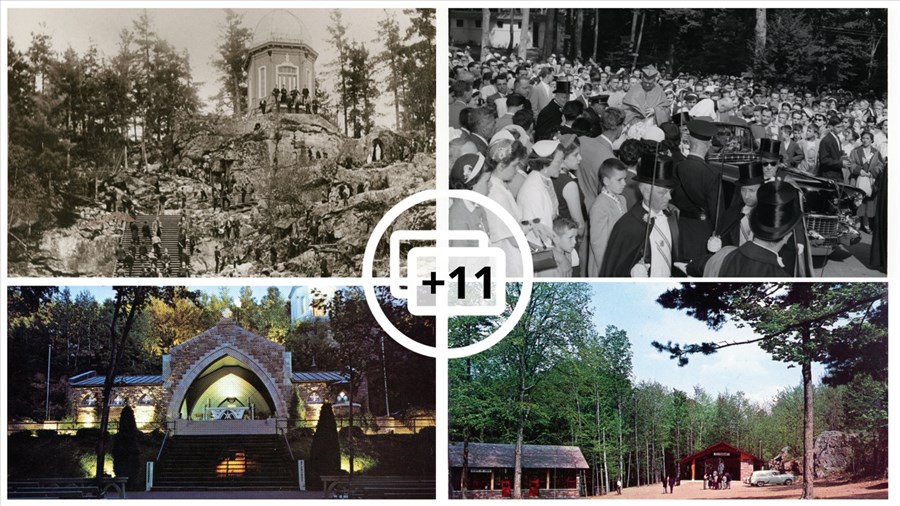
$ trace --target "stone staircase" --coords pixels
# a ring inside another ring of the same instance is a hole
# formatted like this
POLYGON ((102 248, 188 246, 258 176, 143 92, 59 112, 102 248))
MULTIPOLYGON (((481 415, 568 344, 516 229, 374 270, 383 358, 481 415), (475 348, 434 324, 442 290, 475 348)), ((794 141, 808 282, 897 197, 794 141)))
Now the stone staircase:
MULTIPOLYGON (((180 275, 181 263, 178 247, 179 225, 180 215, 159 215, 162 231, 160 246, 161 251, 168 249, 170 260, 170 266, 171 276, 176 277, 180 275)), ((136 258, 130 273, 126 268, 125 276, 141 277, 145 267, 151 264, 146 258, 136 258)), ((132 236, 129 226, 125 226, 122 234, 121 245, 122 251, 129 251, 132 245, 132 236)), ((145 223, 152 227, 156 215, 136 215, 135 220, 140 231, 145 223)), ((141 235, 142 244, 146 244, 148 251, 152 248, 149 240, 141 235)), ((116 272, 124 259, 117 259, 116 272)))
POLYGON ((271 435, 238 435, 174 436, 167 442, 162 455, 155 467, 153 490, 191 490, 224 489, 277 490, 297 489, 296 462, 292 461, 284 440, 278 436, 271 435))

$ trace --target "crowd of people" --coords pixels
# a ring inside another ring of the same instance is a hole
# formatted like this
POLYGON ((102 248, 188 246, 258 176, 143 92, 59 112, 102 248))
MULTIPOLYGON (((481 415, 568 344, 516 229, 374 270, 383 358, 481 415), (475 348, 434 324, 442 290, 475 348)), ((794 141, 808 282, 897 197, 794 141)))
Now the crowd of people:
POLYGON ((716 490, 731 489, 732 476, 730 471, 720 472, 716 470, 703 475, 704 485, 704 489, 716 490))
POLYGON ((305 87, 300 92, 295 88, 289 92, 285 87, 280 88, 275 87, 269 97, 261 98, 258 105, 258 110, 260 114, 277 113, 283 108, 289 113, 299 113, 304 111, 308 114, 318 114, 320 105, 316 98, 310 96, 310 90, 305 87))
MULTIPOLYGON (((751 76, 671 74, 651 64, 629 71, 552 57, 540 63, 488 53, 479 62, 459 51, 450 60, 450 188, 478 191, 501 204, 522 225, 538 277, 660 277, 679 276, 790 277, 811 275, 811 254, 803 219, 804 195, 794 180, 801 175, 858 188, 863 195, 854 223, 861 232, 878 235, 883 243, 873 247, 871 265, 883 266, 885 219, 877 213, 885 207, 887 147, 887 111, 885 98, 833 89, 814 90, 755 81, 751 76), (733 194, 723 195, 723 166, 709 163, 708 156, 736 148, 725 124, 749 130, 750 156, 736 165, 740 171, 733 194)), ((510 230, 494 215, 467 201, 453 200, 450 211, 451 227, 486 231, 493 246, 507 251, 507 275, 522 276, 521 255, 510 230)))
MULTIPOLYGON (((150 219, 139 218, 139 211, 127 186, 123 189, 112 184, 108 190, 107 209, 115 211, 121 208, 124 214, 138 219, 129 223, 127 234, 123 234, 117 249, 116 276, 163 277, 189 277, 192 273, 192 257, 197 251, 198 238, 208 237, 223 245, 216 248, 230 252, 233 244, 240 241, 242 216, 226 214, 214 216, 211 222, 211 230, 204 232, 193 225, 189 210, 197 208, 199 204, 210 206, 213 211, 220 209, 226 211, 237 206, 251 205, 255 203, 255 187, 245 175, 240 179, 234 174, 213 163, 209 153, 205 153, 196 163, 175 167, 173 175, 194 180, 189 184, 182 179, 178 186, 164 193, 161 182, 164 174, 157 174, 153 184, 153 209, 143 208, 149 212, 150 219), (163 226, 160 217, 170 211, 179 212, 177 236, 177 256, 163 245, 163 226)), ((217 260, 216 271, 225 264, 223 259, 230 258, 226 252, 222 257, 221 265, 217 260)))

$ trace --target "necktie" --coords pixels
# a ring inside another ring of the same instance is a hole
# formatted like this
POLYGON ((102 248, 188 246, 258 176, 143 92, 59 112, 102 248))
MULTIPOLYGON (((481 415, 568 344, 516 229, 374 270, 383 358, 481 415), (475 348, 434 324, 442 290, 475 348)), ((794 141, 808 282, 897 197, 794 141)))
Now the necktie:
POLYGON ((749 220, 747 214, 744 214, 741 219, 740 224, 740 240, 739 245, 742 245, 747 242, 752 240, 753 236, 752 232, 749 226, 749 220))
POLYGON ((671 244, 662 231, 656 221, 655 217, 651 219, 651 225, 652 229, 651 234, 651 241, 658 256, 662 261, 666 271, 671 272, 671 260, 670 256, 671 248, 671 244))

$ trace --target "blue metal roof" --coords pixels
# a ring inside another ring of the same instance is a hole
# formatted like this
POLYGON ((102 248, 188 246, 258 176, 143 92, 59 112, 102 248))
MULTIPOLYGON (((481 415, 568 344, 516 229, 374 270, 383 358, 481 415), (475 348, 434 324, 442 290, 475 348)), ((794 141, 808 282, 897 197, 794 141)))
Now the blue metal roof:
MULTIPOLYGON (((135 375, 133 376, 116 376, 114 385, 161 385, 163 380, 161 375, 135 375)), ((74 382, 70 385, 77 387, 104 386, 105 376, 98 375, 90 377, 86 379, 74 382)))
POLYGON ((291 378, 293 382, 346 382, 347 378, 340 373, 327 371, 325 372, 296 372, 292 373, 291 378))

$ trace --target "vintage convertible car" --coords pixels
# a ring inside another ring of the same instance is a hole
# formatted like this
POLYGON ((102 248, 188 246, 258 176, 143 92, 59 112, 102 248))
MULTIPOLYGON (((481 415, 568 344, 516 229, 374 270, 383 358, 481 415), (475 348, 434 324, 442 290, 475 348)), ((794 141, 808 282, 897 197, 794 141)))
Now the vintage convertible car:
MULTIPOLYGON (((864 192, 857 188, 838 182, 814 176, 797 170, 782 168, 786 175, 786 180, 791 182, 803 192, 804 220, 812 256, 828 256, 841 245, 847 246, 858 243, 861 238, 855 213, 858 206, 862 203, 864 192)), ((707 161, 714 166, 721 165, 723 173, 723 193, 725 207, 729 206, 736 193, 734 183, 738 178, 739 166, 758 159, 753 136, 748 126, 717 122, 718 134, 713 140, 707 161)))

